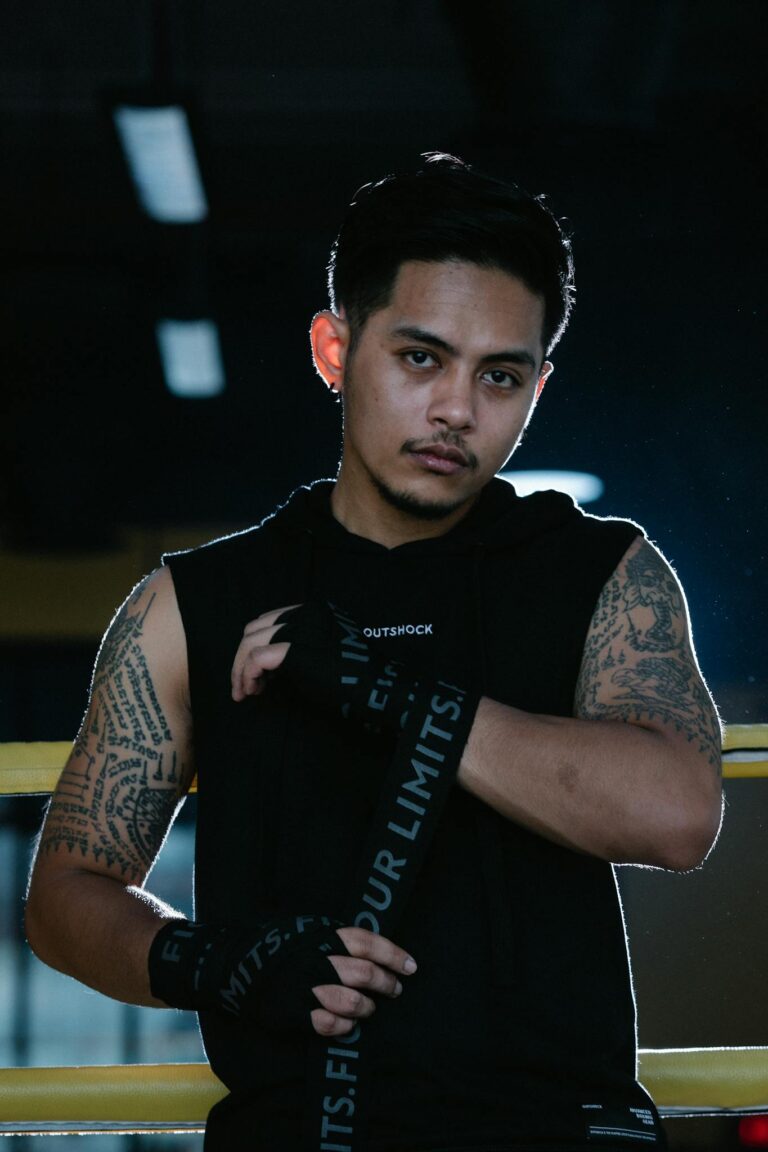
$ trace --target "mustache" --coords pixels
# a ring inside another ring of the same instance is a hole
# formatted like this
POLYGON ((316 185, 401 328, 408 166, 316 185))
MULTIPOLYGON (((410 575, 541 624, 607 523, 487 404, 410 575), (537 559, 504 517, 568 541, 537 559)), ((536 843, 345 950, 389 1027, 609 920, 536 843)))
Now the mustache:
POLYGON ((437 433, 429 440, 410 439, 405 441, 400 450, 402 454, 427 450, 432 445, 438 444, 456 449, 464 456, 467 466, 474 471, 479 465, 479 459, 469 448, 458 433, 445 433, 437 433))

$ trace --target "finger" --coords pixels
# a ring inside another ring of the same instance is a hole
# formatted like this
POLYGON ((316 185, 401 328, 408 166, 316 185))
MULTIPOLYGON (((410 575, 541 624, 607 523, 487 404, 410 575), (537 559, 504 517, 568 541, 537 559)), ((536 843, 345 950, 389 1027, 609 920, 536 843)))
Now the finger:
POLYGON ((262 625, 261 618, 247 626, 236 652, 235 662, 243 659, 246 654, 256 648, 270 646, 282 626, 281 624, 262 625))
POLYGON ((283 608, 276 609, 261 615, 246 625, 244 631, 244 636, 249 636, 260 631, 275 627, 280 616, 284 613, 299 607, 301 605, 291 605, 283 608))
POLYGON ((240 700, 249 695, 257 695, 264 689, 263 673, 273 661, 278 660, 281 654, 267 645, 261 646, 249 640, 241 643, 234 661, 231 674, 232 692, 233 699, 240 700))
POLYGON ((355 1027, 355 1020, 339 1017, 324 1009, 319 1008, 311 1011, 310 1015, 315 1032, 323 1036, 342 1035, 349 1034, 355 1027))
POLYGON ((238 650, 232 670, 231 679, 233 700, 238 701, 249 695, 259 695, 264 688, 264 672, 276 670, 285 658, 289 648, 287 643, 268 644, 263 646, 244 647, 244 641, 238 650))
POLYGON ((265 649, 279 646, 273 642, 280 626, 255 630, 244 635, 240 642, 236 651, 232 669, 232 679, 241 674, 244 666, 251 655, 265 649))
POLYGON ((319 1003, 327 1010, 337 1016, 351 1019, 366 1018, 373 1014, 376 1006, 373 1000, 356 989, 334 984, 316 986, 312 990, 319 1003))
POLYGON ((328 956, 344 986, 353 989, 364 989, 394 998, 402 994, 402 985, 395 973, 368 960, 339 956, 328 956))
POLYGON ((284 643, 280 644, 253 647, 242 655, 240 663, 233 671, 233 699, 240 700, 249 695, 260 695, 265 685, 264 673, 276 670, 285 658, 289 645, 284 643))
POLYGON ((352 927, 336 929, 348 952, 352 956, 370 960, 400 974, 411 975, 417 968, 416 962, 410 954, 387 938, 364 929, 352 927))

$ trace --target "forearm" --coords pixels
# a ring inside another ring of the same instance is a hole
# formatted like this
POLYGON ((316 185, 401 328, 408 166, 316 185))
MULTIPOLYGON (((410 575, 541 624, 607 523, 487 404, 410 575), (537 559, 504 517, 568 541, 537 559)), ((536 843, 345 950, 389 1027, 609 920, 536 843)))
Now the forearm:
POLYGON ((683 870, 699 864, 713 843, 719 827, 721 806, 719 778, 693 744, 635 724, 609 720, 588 720, 532 715, 483 697, 461 762, 458 783, 506 817, 557 843, 618 863, 644 864, 683 870))
POLYGON ((26 908, 26 929, 30 946, 42 961, 106 995, 125 1002, 142 1006, 168 1007, 151 996, 147 966, 147 959, 151 943, 162 924, 178 913, 140 889, 127 887, 115 879, 84 870, 62 870, 33 879, 26 908))

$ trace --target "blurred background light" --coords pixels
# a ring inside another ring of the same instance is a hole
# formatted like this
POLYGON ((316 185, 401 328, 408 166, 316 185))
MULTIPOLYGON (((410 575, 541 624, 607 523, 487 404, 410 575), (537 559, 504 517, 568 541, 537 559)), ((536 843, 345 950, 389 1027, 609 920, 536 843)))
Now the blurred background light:
POLYGON ((739 1122, 739 1138, 741 1146, 756 1148, 768 1148, 768 1115, 743 1117, 739 1122))
POLYGON ((219 395, 225 388, 225 377, 217 327, 212 320, 165 320, 157 322, 156 332, 166 385, 169 391, 176 396, 188 398, 206 398, 219 395))
POLYGON ((500 477, 513 485, 518 495, 526 496, 539 491, 555 490, 569 494, 579 505, 598 500, 604 493, 604 484, 600 478, 590 473, 560 470, 525 470, 523 471, 506 471, 499 473, 500 477))
POLYGON ((208 215, 208 206, 186 114, 181 106, 154 107, 124 106, 116 107, 114 114, 115 123, 129 166, 139 200, 144 210, 151 218, 164 223, 198 223, 208 215))

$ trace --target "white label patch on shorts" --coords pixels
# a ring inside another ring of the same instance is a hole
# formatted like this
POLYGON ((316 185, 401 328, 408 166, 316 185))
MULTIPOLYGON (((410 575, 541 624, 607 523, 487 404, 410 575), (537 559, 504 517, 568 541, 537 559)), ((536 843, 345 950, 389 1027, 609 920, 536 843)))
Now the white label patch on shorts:
POLYGON ((608 1107, 598 1104, 586 1104, 581 1106, 586 1120, 586 1130, 588 1141, 596 1143, 608 1143, 622 1140, 639 1144, 658 1144, 659 1137, 653 1113, 648 1108, 628 1107, 624 1108, 608 1107))

